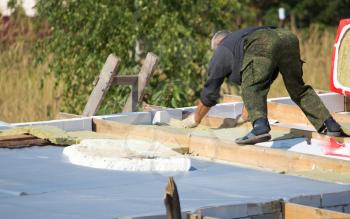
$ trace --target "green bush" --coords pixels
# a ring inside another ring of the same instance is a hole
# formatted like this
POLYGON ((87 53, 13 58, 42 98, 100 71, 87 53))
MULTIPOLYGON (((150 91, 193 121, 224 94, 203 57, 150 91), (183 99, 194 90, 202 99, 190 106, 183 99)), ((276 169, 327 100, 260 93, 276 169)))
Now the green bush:
MULTIPOLYGON (((147 52, 152 51, 160 57, 160 63, 147 89, 145 101, 151 104, 175 107, 193 105, 198 97, 206 76, 206 69, 211 54, 210 47, 210 38, 214 32, 220 29, 237 29, 236 22, 237 15, 246 7, 248 1, 236 1, 186 0, 178 1, 164 0, 160 1, 126 0, 102 0, 90 1, 76 0, 72 1, 38 0, 37 6, 39 22, 46 20, 51 27, 51 34, 40 43, 41 58, 50 59, 50 69, 64 84, 64 96, 61 110, 73 113, 81 113, 89 95, 93 87, 92 82, 99 73, 109 53, 114 53, 122 59, 122 64, 120 74, 137 74, 142 61, 139 57, 144 58, 147 52), (134 49, 137 42, 140 46, 142 52, 140 54, 134 49)), ((103 104, 99 113, 113 113, 121 110, 131 89, 127 87, 116 87, 110 91, 103 104)), ((241 18, 246 21, 251 19, 249 12, 241 18)))

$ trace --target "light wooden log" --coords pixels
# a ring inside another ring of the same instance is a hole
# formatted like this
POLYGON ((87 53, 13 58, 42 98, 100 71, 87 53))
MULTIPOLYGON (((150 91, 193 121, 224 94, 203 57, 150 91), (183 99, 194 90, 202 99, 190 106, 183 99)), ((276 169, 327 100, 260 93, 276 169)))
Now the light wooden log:
POLYGON ((98 110, 101 104, 103 99, 107 93, 114 79, 114 75, 118 74, 117 73, 120 62, 119 58, 112 54, 110 54, 107 59, 102 69, 98 79, 97 83, 92 92, 85 107, 83 112, 83 116, 94 116, 98 110))
POLYGON ((284 203, 283 206, 283 218, 286 219, 350 219, 350 214, 343 213, 334 211, 306 206, 292 203, 284 203))
POLYGON ((166 210, 167 219, 181 219, 181 212, 180 201, 177 189, 177 187, 173 178, 174 177, 169 177, 168 180, 166 187, 166 189, 163 201, 164 201, 165 206, 166 210))
POLYGON ((156 55, 152 53, 148 53, 145 60, 143 65, 139 73, 138 78, 137 86, 133 88, 133 92, 129 95, 128 99, 124 107, 123 112, 129 112, 137 110, 135 109, 137 105, 141 104, 142 100, 144 96, 145 88, 147 85, 153 73, 154 72, 159 61, 159 59, 156 55), (133 98, 134 100, 134 106, 133 103, 133 98))

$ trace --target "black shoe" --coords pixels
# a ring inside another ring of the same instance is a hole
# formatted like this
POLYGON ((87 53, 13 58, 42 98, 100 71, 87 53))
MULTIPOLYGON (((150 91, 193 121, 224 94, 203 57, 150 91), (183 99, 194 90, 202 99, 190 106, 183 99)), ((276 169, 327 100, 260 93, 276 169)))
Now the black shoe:
POLYGON ((241 138, 236 139, 235 142, 238 144, 254 144, 262 142, 268 141, 271 139, 271 135, 269 133, 271 129, 269 125, 268 120, 265 118, 261 118, 257 120, 256 120, 253 125, 253 128, 248 134, 241 138))
POLYGON ((319 133, 329 135, 327 136, 339 137, 343 135, 343 132, 340 125, 331 117, 324 121, 324 124, 319 131, 319 133))

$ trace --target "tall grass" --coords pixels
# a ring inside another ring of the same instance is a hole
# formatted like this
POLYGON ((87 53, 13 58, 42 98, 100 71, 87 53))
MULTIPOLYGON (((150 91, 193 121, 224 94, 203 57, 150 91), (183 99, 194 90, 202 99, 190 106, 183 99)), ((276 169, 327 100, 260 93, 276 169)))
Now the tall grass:
MULTIPOLYGON (((300 45, 301 59, 305 62, 303 66, 303 78, 306 84, 311 85, 314 89, 321 90, 329 91, 329 82, 330 84, 329 76, 331 61, 331 57, 332 49, 335 41, 335 29, 329 28, 325 30, 316 25, 315 25, 305 30, 298 30, 294 29, 295 34, 297 35, 300 41, 300 45)), ((280 75, 274 83, 269 94, 269 97, 289 96, 284 86, 281 76, 280 75)))
POLYGON ((59 109, 59 101, 60 89, 55 87, 55 78, 51 75, 45 75, 47 69, 47 65, 35 65, 35 56, 32 52, 32 48, 37 38, 34 28, 31 22, 28 18, 22 18, 21 21, 15 20, 11 21, 8 31, 2 30, 0 52, 0 121, 11 122, 19 122, 43 120, 51 119, 55 117, 59 109))

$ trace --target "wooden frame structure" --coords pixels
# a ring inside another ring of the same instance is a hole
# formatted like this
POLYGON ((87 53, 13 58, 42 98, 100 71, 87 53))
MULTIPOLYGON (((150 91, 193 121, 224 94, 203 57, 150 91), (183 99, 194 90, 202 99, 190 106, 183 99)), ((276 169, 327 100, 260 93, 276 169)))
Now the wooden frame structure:
MULTIPOLYGON (((120 60, 119 58, 112 54, 109 55, 98 77, 94 82, 94 88, 83 111, 83 116, 95 116, 102 102, 110 87, 114 85, 131 85, 132 87, 131 92, 123 109, 123 112, 133 112, 137 111, 137 106, 141 103, 144 96, 144 90, 157 66, 159 59, 156 55, 152 53, 148 53, 141 69, 138 75, 126 75, 121 76, 117 75, 119 70, 120 60)), ((62 115, 65 116, 70 116, 68 115, 62 115)))

